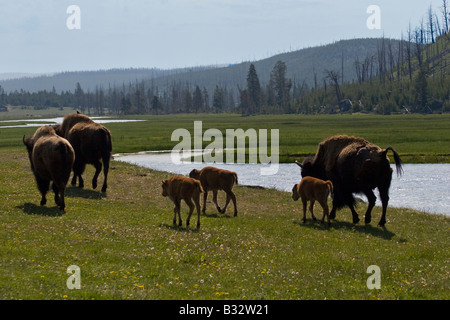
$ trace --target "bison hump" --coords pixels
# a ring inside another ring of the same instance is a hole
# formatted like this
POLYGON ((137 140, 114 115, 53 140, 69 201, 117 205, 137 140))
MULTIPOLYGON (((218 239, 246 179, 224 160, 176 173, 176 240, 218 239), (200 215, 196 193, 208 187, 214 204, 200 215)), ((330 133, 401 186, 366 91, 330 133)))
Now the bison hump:
POLYGON ((336 164, 338 158, 342 152, 348 153, 370 143, 368 141, 362 138, 350 136, 341 135, 339 136, 334 136, 326 139, 320 143, 316 154, 314 160, 313 159, 314 164, 319 164, 323 166, 327 172, 332 171, 336 164))

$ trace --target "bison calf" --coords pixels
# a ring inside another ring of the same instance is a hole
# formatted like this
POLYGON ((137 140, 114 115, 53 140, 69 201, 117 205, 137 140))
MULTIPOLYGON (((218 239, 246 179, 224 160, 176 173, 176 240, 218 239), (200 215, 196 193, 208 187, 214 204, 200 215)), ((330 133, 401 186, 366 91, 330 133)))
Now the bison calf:
POLYGON ((331 181, 325 181, 312 177, 308 176, 303 178, 299 184, 295 184, 292 190, 292 197, 295 202, 300 198, 302 199, 303 207, 303 222, 306 222, 306 215, 307 201, 310 201, 310 205, 309 209, 311 213, 313 220, 316 220, 313 211, 315 201, 319 202, 323 209, 322 224, 326 215, 328 224, 330 224, 329 208, 327 202, 328 195, 333 192, 333 185, 331 181))
POLYGON ((193 169, 189 175, 191 178, 198 179, 201 183, 204 191, 203 208, 202 212, 205 213, 206 209, 206 204, 208 193, 208 191, 213 191, 213 201, 219 213, 225 213, 227 207, 231 199, 234 205, 234 216, 237 216, 237 212, 236 199, 235 195, 232 190, 234 183, 238 184, 238 178, 236 173, 228 170, 220 169, 213 167, 206 167, 200 170, 193 169), (217 202, 217 196, 218 190, 223 190, 227 195, 225 206, 221 209, 217 202))
POLYGON ((197 228, 200 228, 200 193, 203 193, 203 190, 200 181, 190 178, 182 176, 174 176, 170 178, 162 181, 162 194, 164 197, 168 197, 175 203, 174 211, 173 224, 176 225, 176 217, 178 213, 178 218, 179 226, 182 226, 182 221, 180 212, 181 200, 184 200, 189 207, 190 211, 186 223, 187 228, 190 223, 190 219, 194 209, 194 203, 197 210, 198 217, 197 220, 197 228), (192 199, 194 202, 193 204, 192 199))
POLYGON ((64 199, 65 189, 71 172, 75 157, 74 151, 70 143, 65 139, 58 136, 53 128, 49 126, 43 126, 38 129, 33 136, 26 139, 23 136, 23 142, 27 149, 31 165, 32 170, 36 180, 38 188, 42 196, 40 204, 45 205, 47 201, 46 194, 49 190, 50 181, 52 181, 52 188, 55 194, 55 202, 61 210, 65 210, 65 203, 64 199))

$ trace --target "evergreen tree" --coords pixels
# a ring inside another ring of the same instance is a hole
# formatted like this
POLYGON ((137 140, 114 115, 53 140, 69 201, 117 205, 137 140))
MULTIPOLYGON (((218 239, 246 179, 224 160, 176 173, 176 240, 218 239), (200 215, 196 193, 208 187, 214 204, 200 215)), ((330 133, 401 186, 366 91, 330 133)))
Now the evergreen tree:
POLYGON ((183 106, 184 112, 188 112, 186 113, 192 112, 193 106, 193 100, 192 95, 188 87, 187 86, 183 93, 183 106))
POLYGON ((292 85, 291 80, 286 78, 287 67, 285 63, 279 60, 275 65, 271 73, 270 78, 270 85, 274 92, 275 96, 275 102, 276 106, 281 107, 286 107, 289 102, 290 98, 290 90, 292 85))
POLYGON ((221 90, 217 84, 216 86, 213 97, 213 108, 216 113, 222 112, 224 107, 224 96, 222 90, 222 88, 221 90))
POLYGON ((247 80, 247 88, 246 93, 248 100, 248 113, 253 114, 259 113, 261 105, 261 88, 254 64, 251 64, 248 71, 247 80))
POLYGON ((195 113, 201 112, 203 109, 203 100, 202 93, 199 87, 200 86, 196 86, 193 96, 193 108, 195 113))
POLYGON ((427 79, 428 69, 424 63, 420 68, 415 81, 415 112, 428 112, 428 83, 427 79))

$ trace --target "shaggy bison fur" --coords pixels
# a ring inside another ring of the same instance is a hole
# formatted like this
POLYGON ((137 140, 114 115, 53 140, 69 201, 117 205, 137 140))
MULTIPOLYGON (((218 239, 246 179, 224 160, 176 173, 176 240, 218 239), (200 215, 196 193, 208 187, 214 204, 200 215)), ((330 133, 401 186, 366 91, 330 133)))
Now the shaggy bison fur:
POLYGON ((112 144, 110 131, 102 125, 95 122, 85 115, 78 113, 67 115, 64 119, 61 125, 55 128, 60 136, 64 137, 71 143, 76 155, 73 167, 74 174, 71 183, 72 185, 76 185, 77 177, 79 180, 79 188, 84 187, 84 181, 82 175, 87 164, 92 164, 96 170, 92 182, 92 188, 96 190, 98 177, 102 169, 103 162, 104 182, 103 180, 102 192, 106 192, 110 159, 112 154, 112 144))
POLYGON ((42 196, 40 205, 46 205, 46 195, 49 190, 50 182, 52 182, 52 188, 55 194, 55 202, 61 210, 65 210, 65 203, 64 199, 65 189, 70 176, 75 156, 74 150, 69 142, 65 139, 58 136, 53 128, 49 126, 43 126, 38 129, 32 137, 27 138, 23 137, 23 142, 27 149, 32 171, 35 177, 38 188, 42 196))
POLYGON ((358 223, 359 219, 358 215, 354 208, 355 201, 353 193, 362 193, 366 195, 369 203, 365 216, 365 223, 371 223, 371 211, 375 205, 376 199, 373 189, 378 188, 382 204, 382 215, 378 226, 384 226, 386 222, 386 214, 389 198, 389 191, 393 171, 390 166, 389 158, 387 156, 388 151, 392 151, 394 156, 397 172, 400 176, 402 172, 402 163, 400 157, 393 147, 389 147, 384 150, 362 138, 347 136, 334 136, 324 140, 320 143, 315 156, 310 158, 306 158, 301 164, 296 162, 301 168, 301 173, 302 177, 310 176, 325 180, 331 180, 334 187, 333 207, 330 214, 330 218, 335 219, 336 211, 346 205, 349 207, 352 213, 353 223, 358 223))

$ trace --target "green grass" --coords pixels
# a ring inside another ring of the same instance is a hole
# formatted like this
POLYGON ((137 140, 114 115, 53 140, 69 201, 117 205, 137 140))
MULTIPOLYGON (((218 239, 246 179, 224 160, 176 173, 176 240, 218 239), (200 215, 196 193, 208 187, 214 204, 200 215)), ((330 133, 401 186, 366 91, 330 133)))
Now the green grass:
MULTIPOLYGON (((194 121, 202 121, 204 131, 210 128, 219 129, 224 135, 227 129, 267 129, 270 138, 270 129, 279 129, 280 139, 280 162, 289 162, 315 153, 319 142, 332 135, 343 134, 361 136, 383 148, 393 146, 400 154, 404 163, 421 163, 450 162, 450 115, 411 115, 381 116, 360 114, 352 115, 329 115, 315 116, 293 115, 265 115, 250 117, 242 117, 238 115, 202 115, 152 116, 130 117, 149 120, 148 121, 129 124, 118 124, 112 123, 108 125, 114 136, 114 152, 135 152, 145 150, 171 150, 178 142, 170 141, 172 132, 178 128, 188 129, 193 136, 194 126, 194 121)), ((202 146, 206 146, 211 142, 205 141, 202 146)))
MULTIPOLYGON (((47 206, 39 206, 40 199, 21 137, 35 130, 1 129, 0 137, 0 299, 270 299, 449 299, 449 241, 450 219, 442 215, 432 215, 409 209, 388 208, 386 228, 375 227, 380 215, 380 208, 374 208, 372 225, 352 225, 349 209, 340 211, 330 228, 309 220, 301 224, 300 203, 292 200, 289 193, 273 190, 252 189, 241 186, 235 186, 239 213, 237 218, 232 218, 232 208, 224 215, 218 214, 209 202, 206 214, 201 216, 201 229, 172 226, 173 206, 169 199, 162 197, 160 184, 169 174, 113 161, 106 195, 89 187, 93 172, 92 166, 87 167, 85 190, 68 186, 65 213, 59 212, 50 193, 47 206), (369 290, 365 284, 369 275, 365 272, 371 264, 381 268, 381 290, 369 290), (81 289, 69 290, 66 285, 67 267, 77 265, 81 270, 81 289)), ((289 152, 314 152, 320 135, 325 135, 349 122, 351 117, 342 117, 343 124, 336 120, 335 128, 319 134, 318 128, 305 128, 313 122, 324 129, 333 118, 259 117, 249 118, 201 115, 206 124, 226 128, 277 126, 285 122, 280 131, 283 143, 289 152), (304 148, 296 136, 303 136, 302 127, 308 133, 302 141, 307 141, 304 148)), ((192 128, 195 116, 147 117, 148 123, 110 124, 114 139, 114 152, 127 152, 173 146, 170 137, 171 129, 181 127, 192 128)), ((372 137, 384 144, 391 135, 392 143, 401 153, 403 148, 396 146, 402 140, 386 130, 378 130, 372 137)), ((423 118, 402 123, 403 128, 422 122, 423 118)), ((393 130, 391 117, 386 117, 387 124, 378 125, 393 130)), ((432 117, 432 132, 442 120, 432 117)), ((362 214, 367 206, 361 203, 356 210, 362 214)), ((185 222, 187 207, 183 202, 182 213, 185 222)), ((218 202, 223 203, 225 197, 220 193, 218 202)))
MULTIPOLYGON (((180 114, 178 115, 152 116, 128 116, 122 118, 148 120, 144 122, 122 123, 111 123, 107 125, 113 135, 114 153, 129 153, 147 150, 171 150, 179 141, 171 141, 172 132, 177 128, 184 128, 190 131, 193 141, 194 121, 202 121, 203 132, 210 128, 217 128, 225 135, 227 129, 267 129, 269 138, 271 137, 270 129, 278 129, 280 134, 280 162, 291 162, 296 159, 300 159, 307 155, 315 154, 319 142, 332 135, 343 134, 361 136, 383 148, 391 145, 399 152, 404 163, 450 163, 450 115, 400 115, 384 116, 359 114, 304 116, 306 115, 263 115, 248 117, 244 117, 234 114, 180 114)), ((0 121, 0 148, 17 146, 17 136, 31 135, 37 128, 23 128, 1 129, 2 124, 0 121)), ((211 142, 203 141, 203 147, 207 146, 211 142)))

